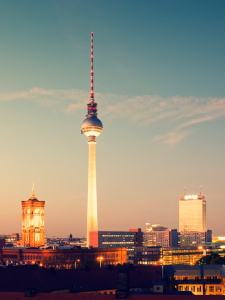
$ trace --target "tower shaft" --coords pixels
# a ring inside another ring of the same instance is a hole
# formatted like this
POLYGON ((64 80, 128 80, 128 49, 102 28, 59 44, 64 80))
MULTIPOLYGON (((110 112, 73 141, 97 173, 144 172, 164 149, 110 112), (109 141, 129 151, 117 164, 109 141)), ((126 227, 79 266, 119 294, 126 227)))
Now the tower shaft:
POLYGON ((97 196, 96 175, 96 141, 94 136, 90 136, 88 141, 89 147, 89 156, 88 177, 88 195, 87 216, 87 246, 89 246, 89 232, 92 231, 98 231, 97 209, 97 196))

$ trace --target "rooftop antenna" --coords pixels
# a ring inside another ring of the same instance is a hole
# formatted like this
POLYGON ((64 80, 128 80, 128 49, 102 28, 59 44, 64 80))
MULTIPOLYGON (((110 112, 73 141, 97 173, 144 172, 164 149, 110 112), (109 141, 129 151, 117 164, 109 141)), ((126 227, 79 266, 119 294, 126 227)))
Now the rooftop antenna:
POLYGON ((184 187, 184 196, 186 196, 186 187, 184 187))
POLYGON ((90 97, 90 101, 94 101, 94 97, 93 82, 93 78, 94 74, 93 67, 93 58, 94 60, 93 51, 93 32, 91 32, 91 58, 90 56, 91 60, 91 73, 90 71, 91 77, 91 88, 90 97))
POLYGON ((200 197, 201 195, 201 186, 199 186, 200 190, 200 197))

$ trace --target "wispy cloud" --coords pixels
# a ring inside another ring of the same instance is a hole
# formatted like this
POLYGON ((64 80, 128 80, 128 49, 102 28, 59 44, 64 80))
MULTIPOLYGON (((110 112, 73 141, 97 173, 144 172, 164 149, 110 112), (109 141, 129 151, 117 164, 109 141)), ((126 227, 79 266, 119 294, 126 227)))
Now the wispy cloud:
MULTIPOLYGON (((194 125, 214 120, 225 116, 225 98, 209 97, 183 97, 179 96, 169 97, 162 97, 155 95, 147 95, 130 97, 126 95, 105 94, 95 93, 96 98, 101 107, 101 114, 113 119, 128 119, 134 124, 138 126, 146 126, 151 123, 166 119, 172 128, 171 132, 155 137, 155 140, 172 145, 177 143, 189 135, 193 132, 194 125), (192 126, 192 130, 185 130, 183 129, 192 126)), ((59 105, 60 109, 63 109, 65 113, 76 113, 79 109, 84 109, 89 98, 89 94, 87 91, 75 89, 63 90, 49 90, 38 88, 34 88, 30 90, 11 93, 0 93, 0 101, 13 101, 21 99, 31 101, 35 101, 43 105, 50 106, 54 106, 54 110, 59 105)))
POLYGON ((11 93, 0 93, 0 100, 1 102, 6 101, 18 100, 20 99, 24 100, 35 101, 41 104, 48 106, 53 106, 64 102, 68 103, 69 102, 81 103, 88 100, 89 94, 89 93, 85 91, 81 90, 74 89, 64 90, 55 90, 51 89, 49 90, 38 88, 35 87, 27 91, 22 91, 11 93))
POLYGON ((161 141, 163 143, 168 144, 172 146, 178 143, 187 136, 191 134, 193 130, 187 130, 189 131, 184 131, 182 132, 176 131, 168 133, 164 135, 160 135, 155 137, 154 140, 157 141, 161 141))

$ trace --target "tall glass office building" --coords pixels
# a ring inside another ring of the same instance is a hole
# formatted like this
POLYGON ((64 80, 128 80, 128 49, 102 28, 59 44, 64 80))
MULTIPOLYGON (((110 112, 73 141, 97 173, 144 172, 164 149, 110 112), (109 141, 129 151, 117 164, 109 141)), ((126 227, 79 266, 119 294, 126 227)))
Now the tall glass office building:
POLYGON ((179 231, 181 232, 188 231, 188 232, 192 231, 201 232, 206 231, 206 203, 205 196, 200 194, 201 195, 194 195, 182 196, 180 197, 179 206, 179 231))

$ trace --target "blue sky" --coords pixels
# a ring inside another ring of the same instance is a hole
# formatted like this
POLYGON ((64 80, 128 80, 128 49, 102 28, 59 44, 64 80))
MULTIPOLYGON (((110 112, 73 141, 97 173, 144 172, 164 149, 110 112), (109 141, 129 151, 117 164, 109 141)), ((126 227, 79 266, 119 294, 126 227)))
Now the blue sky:
POLYGON ((99 117, 105 126, 102 134, 98 139, 97 152, 99 230, 125 230, 132 227, 145 227, 145 222, 159 223, 170 228, 178 228, 178 201, 185 185, 189 194, 198 193, 200 184, 207 200, 207 226, 215 234, 224 234, 223 210, 225 205, 223 200, 224 156, 225 95, 224 74, 225 32, 224 1, 130 1, 56 1, 4 1, 0 2, 0 103, 2 171, 0 177, 2 184, 0 200, 5 203, 0 216, 1 234, 21 231, 21 200, 30 197, 33 178, 38 199, 46 201, 46 235, 67 235, 71 232, 76 236, 86 235, 87 167, 88 150, 87 141, 80 133, 80 126, 85 117, 90 88, 90 32, 94 31, 94 80, 95 98, 99 108, 99 117))

